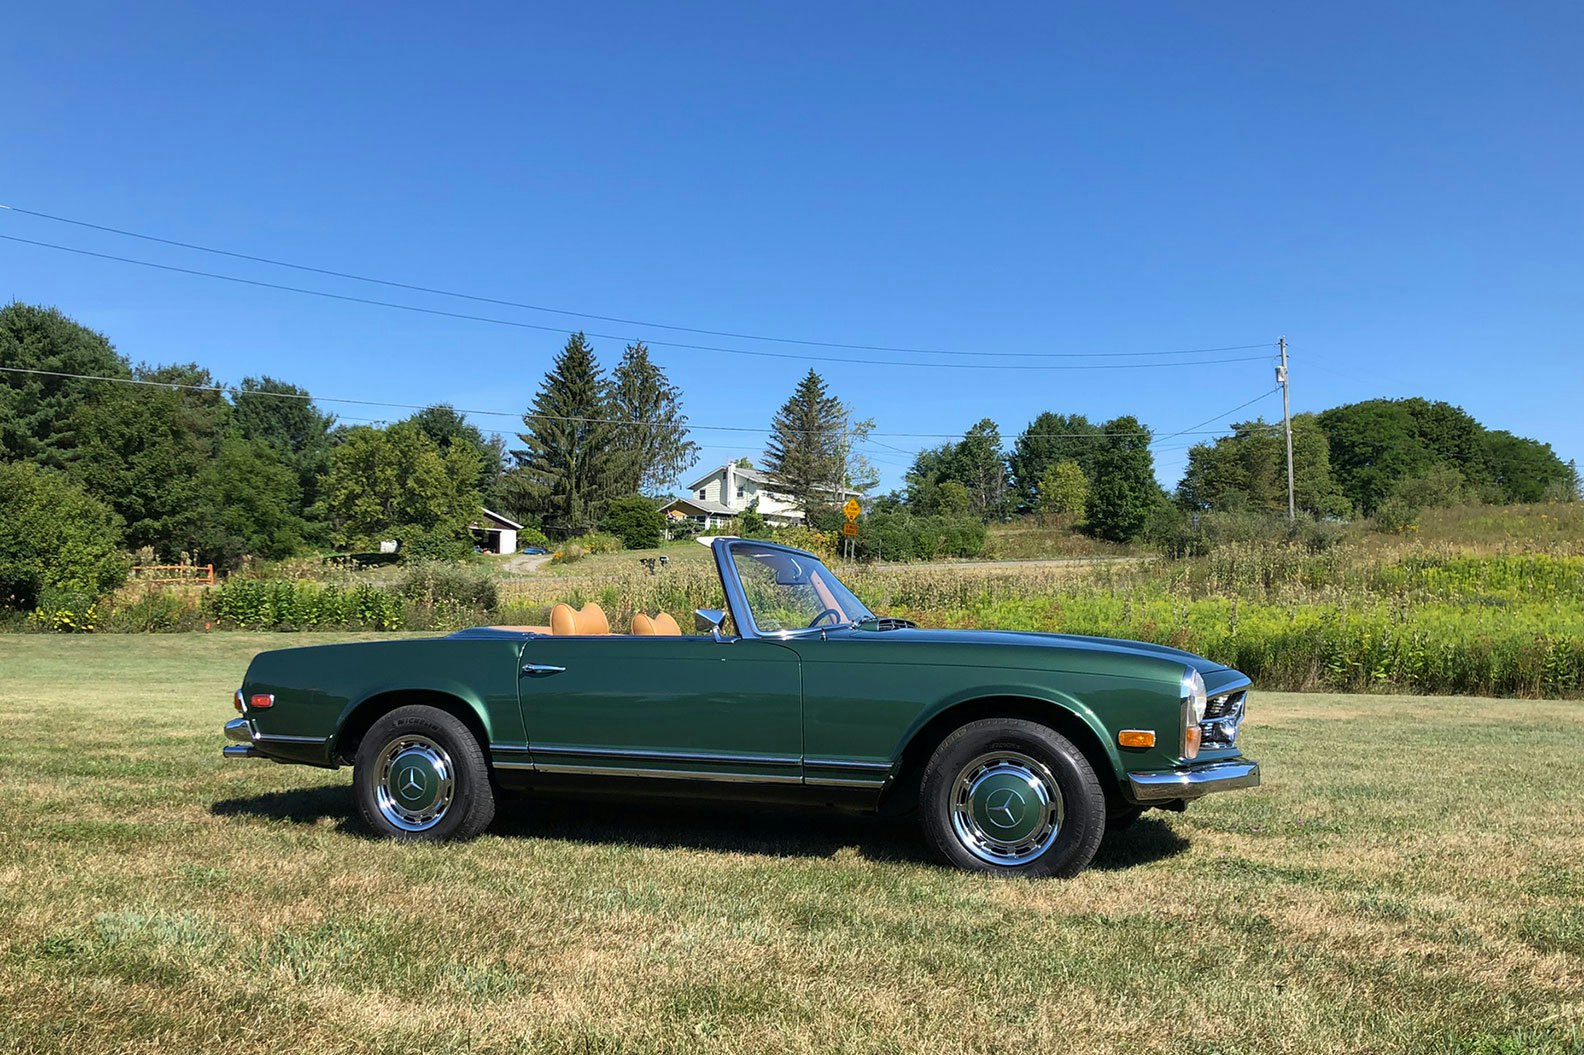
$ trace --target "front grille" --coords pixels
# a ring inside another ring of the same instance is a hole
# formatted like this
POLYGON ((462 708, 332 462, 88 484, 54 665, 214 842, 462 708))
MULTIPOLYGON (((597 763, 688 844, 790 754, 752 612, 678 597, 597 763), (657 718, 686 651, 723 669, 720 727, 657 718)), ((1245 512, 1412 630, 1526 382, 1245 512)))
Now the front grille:
POLYGON ((1202 746, 1206 748, 1227 748, 1235 746, 1236 738, 1245 713, 1247 690, 1242 689, 1213 696, 1208 699, 1204 719, 1201 723, 1202 746))

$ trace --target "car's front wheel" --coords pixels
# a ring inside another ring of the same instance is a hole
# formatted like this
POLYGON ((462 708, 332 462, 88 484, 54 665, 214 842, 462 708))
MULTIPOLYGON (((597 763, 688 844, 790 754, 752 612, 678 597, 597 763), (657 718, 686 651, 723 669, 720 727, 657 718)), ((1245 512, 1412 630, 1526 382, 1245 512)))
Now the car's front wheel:
POLYGON ((943 856, 961 868, 1001 874, 1032 876, 1073 876, 1089 864, 1098 848, 1105 829, 1105 798, 1092 767, 1077 746, 1048 726, 1022 719, 1003 718, 972 721, 950 734, 933 753, 923 776, 920 803, 925 832, 943 856))
POLYGON ((487 765, 477 739, 457 717, 433 707, 412 705, 396 708, 376 721, 361 741, 355 758, 354 790, 363 818, 377 833, 403 840, 459 840, 472 838, 484 830, 494 817, 494 798, 487 765))

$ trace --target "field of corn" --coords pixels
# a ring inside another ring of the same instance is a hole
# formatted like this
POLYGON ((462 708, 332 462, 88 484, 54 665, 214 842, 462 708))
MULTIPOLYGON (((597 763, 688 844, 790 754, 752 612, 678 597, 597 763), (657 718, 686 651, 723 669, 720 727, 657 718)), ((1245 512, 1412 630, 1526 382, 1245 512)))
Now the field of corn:
MULTIPOLYGON (((928 627, 978 627, 1134 638, 1187 649, 1233 665, 1272 689, 1471 694, 1531 698, 1584 696, 1584 509, 1571 505, 1447 511, 1412 537, 1358 533, 1322 553, 1274 544, 1231 544, 1201 558, 1065 565, 976 564, 916 566, 851 565, 840 568, 843 579, 877 612, 906 617, 928 627)), ((54 630, 450 630, 483 623, 544 624, 554 602, 600 602, 616 628, 626 627, 634 612, 669 611, 686 627, 695 608, 724 606, 719 581, 703 547, 672 547, 668 565, 651 574, 632 552, 503 579, 482 566, 412 567, 394 579, 235 576, 216 589, 179 594, 144 591, 119 600, 102 613, 69 613, 54 630)))

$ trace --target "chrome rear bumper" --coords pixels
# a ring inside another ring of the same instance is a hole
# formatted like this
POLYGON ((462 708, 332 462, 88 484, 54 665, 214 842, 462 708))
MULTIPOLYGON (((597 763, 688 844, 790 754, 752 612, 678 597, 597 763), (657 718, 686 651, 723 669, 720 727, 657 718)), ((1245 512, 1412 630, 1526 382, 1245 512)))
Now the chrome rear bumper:
POLYGON ((226 739, 233 742, 223 747, 222 754, 224 758, 238 758, 261 757, 259 752, 253 745, 254 738, 250 721, 245 718, 236 718, 225 723, 224 732, 226 739))
POLYGON ((1191 765, 1169 770, 1130 772, 1128 778, 1130 795, 1136 803, 1147 804, 1197 798, 1209 793, 1258 786, 1261 782, 1258 762, 1245 759, 1236 759, 1191 765))

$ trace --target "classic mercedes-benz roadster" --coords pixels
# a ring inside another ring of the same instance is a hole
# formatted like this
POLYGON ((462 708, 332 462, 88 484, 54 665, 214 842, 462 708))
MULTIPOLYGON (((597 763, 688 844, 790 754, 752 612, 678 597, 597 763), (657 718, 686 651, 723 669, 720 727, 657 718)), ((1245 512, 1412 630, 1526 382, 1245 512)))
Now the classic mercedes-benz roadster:
POLYGON ((1124 827, 1148 808, 1180 810, 1205 793, 1258 785, 1260 768, 1236 746, 1250 680, 1235 670, 1179 650, 1131 641, 1019 632, 931 630, 871 612, 814 554, 753 539, 710 539, 725 607, 694 612, 695 633, 683 635, 673 615, 635 613, 628 633, 613 632, 599 607, 556 605, 546 627, 478 627, 442 637, 284 649, 255 657, 234 700, 241 716, 227 723, 225 755, 331 767, 352 764, 356 803, 373 830, 400 839, 465 839, 491 823, 497 788, 723 796, 919 814, 926 836, 947 860, 964 868, 1003 873, 1071 876, 1089 864, 1107 827, 1124 827))

